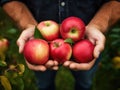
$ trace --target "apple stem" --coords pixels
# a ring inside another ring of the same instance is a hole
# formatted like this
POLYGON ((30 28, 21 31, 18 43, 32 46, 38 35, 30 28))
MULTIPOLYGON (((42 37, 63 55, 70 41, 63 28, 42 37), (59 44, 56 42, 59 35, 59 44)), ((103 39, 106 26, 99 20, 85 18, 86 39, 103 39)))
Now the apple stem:
POLYGON ((46 22, 46 26, 50 26, 50 23, 48 22, 46 22))
POLYGON ((51 41, 47 41, 49 45, 51 42, 51 41))
POLYGON ((60 46, 59 43, 55 42, 54 41, 54 45, 55 47, 59 47, 60 46))
POLYGON ((74 29, 73 27, 71 30, 71 33, 75 33, 76 31, 75 27, 74 29))

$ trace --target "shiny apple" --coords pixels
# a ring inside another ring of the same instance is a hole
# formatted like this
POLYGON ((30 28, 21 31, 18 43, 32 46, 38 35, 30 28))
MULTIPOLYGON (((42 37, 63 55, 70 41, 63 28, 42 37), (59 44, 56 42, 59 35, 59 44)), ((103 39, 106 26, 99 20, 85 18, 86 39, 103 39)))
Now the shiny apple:
POLYGON ((47 20, 45 21, 41 21, 37 26, 38 29, 44 38, 45 40, 50 41, 51 41, 58 38, 59 36, 59 26, 55 21, 51 20, 47 20))
POLYGON ((72 47, 70 46, 71 45, 66 42, 65 43, 63 39, 56 39, 54 40, 50 43, 50 56, 52 59, 57 61, 61 64, 62 64, 66 61, 70 59, 72 54, 72 47))
POLYGON ((83 21, 81 21, 83 20, 77 17, 72 16, 70 17, 69 17, 63 20, 63 21, 60 26, 60 33, 63 39, 64 38, 65 39, 70 38, 75 42, 81 40, 83 38, 85 30, 85 25, 83 21))
POLYGON ((73 50, 72 48, 73 52, 73 58, 74 58, 76 62, 81 63, 86 63, 90 62, 93 58, 93 54, 94 46, 89 40, 85 39, 86 40, 82 40, 74 44, 76 45, 73 45, 73 50))
POLYGON ((26 42, 24 47, 23 54, 25 58, 29 63, 37 65, 44 64, 48 61, 49 55, 49 47, 48 43, 44 40, 40 39, 31 39, 33 40, 28 40, 30 41, 26 42))

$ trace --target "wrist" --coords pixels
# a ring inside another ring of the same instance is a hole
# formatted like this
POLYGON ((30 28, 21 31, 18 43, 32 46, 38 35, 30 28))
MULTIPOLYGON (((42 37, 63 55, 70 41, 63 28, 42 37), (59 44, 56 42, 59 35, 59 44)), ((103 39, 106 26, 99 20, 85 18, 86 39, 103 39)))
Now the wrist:
POLYGON ((97 30, 101 31, 99 26, 98 26, 94 24, 88 24, 86 27, 86 31, 89 30, 97 30))
MULTIPOLYGON (((95 29, 101 31, 99 32, 105 33, 105 32, 107 28, 108 27, 104 27, 104 25, 99 24, 99 25, 92 23, 89 24, 85 27, 87 28, 91 28, 90 29, 91 30, 95 29)), ((89 30, 89 29, 88 29, 88 30, 89 30)))
POLYGON ((20 28, 21 30, 25 30, 29 28, 30 28, 34 30, 37 24, 29 24, 25 25, 25 26, 20 28))
POLYGON ((37 26, 34 24, 29 24, 24 28, 35 28, 37 26))

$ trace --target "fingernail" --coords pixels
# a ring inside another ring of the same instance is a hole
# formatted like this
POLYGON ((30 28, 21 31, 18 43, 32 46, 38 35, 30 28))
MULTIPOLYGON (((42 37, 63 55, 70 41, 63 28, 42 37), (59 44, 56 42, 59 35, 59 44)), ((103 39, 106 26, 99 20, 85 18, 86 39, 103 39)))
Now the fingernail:
POLYGON ((40 70, 40 71, 44 71, 42 72, 46 71, 46 68, 45 67, 41 67, 40 70))
POLYGON ((74 69, 75 67, 74 63, 73 65, 72 63, 70 66, 71 69, 74 69))
POLYGON ((69 64, 70 63, 66 61, 65 63, 64 61, 64 66, 68 66, 69 64))
POLYGON ((57 65, 56 67, 53 67, 53 70, 58 70, 58 69, 57 65))
POLYGON ((100 52, 97 52, 96 54, 96 58, 98 58, 100 54, 100 52))

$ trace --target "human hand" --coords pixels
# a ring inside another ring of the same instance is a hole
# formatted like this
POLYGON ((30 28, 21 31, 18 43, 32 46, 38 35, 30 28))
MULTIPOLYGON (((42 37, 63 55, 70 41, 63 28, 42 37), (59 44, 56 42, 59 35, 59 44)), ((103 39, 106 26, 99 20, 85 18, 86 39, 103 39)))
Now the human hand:
POLYGON ((73 61, 67 61, 63 64, 64 66, 69 68, 73 70, 87 70, 91 69, 94 64, 96 60, 99 56, 102 51, 103 51, 105 42, 105 37, 102 33, 97 27, 93 26, 86 26, 86 33, 85 31, 86 38, 90 40, 95 46, 93 54, 94 58, 91 62, 87 63, 77 63, 73 61))
MULTIPOLYGON (((24 46, 26 42, 27 41, 34 38, 34 32, 35 26, 31 25, 31 26, 24 30, 21 34, 17 41, 17 44, 19 48, 19 53, 22 53, 23 52, 24 46)), ((28 62, 27 61, 26 59, 26 63, 29 69, 39 71, 45 71, 47 69, 57 70, 58 68, 58 62, 57 61, 49 60, 48 61, 45 65, 33 65, 28 62)))
POLYGON ((58 70, 58 62, 55 60, 48 60, 48 62, 44 65, 34 65, 30 64, 26 59, 26 63, 29 69, 36 71, 46 71, 48 69, 54 70, 58 70))
POLYGON ((34 31, 35 27, 36 26, 32 25, 30 26, 24 30, 22 32, 20 36, 17 41, 17 44, 19 48, 19 53, 22 53, 23 51, 24 46, 26 42, 27 41, 34 38, 33 35, 34 37, 34 31))

